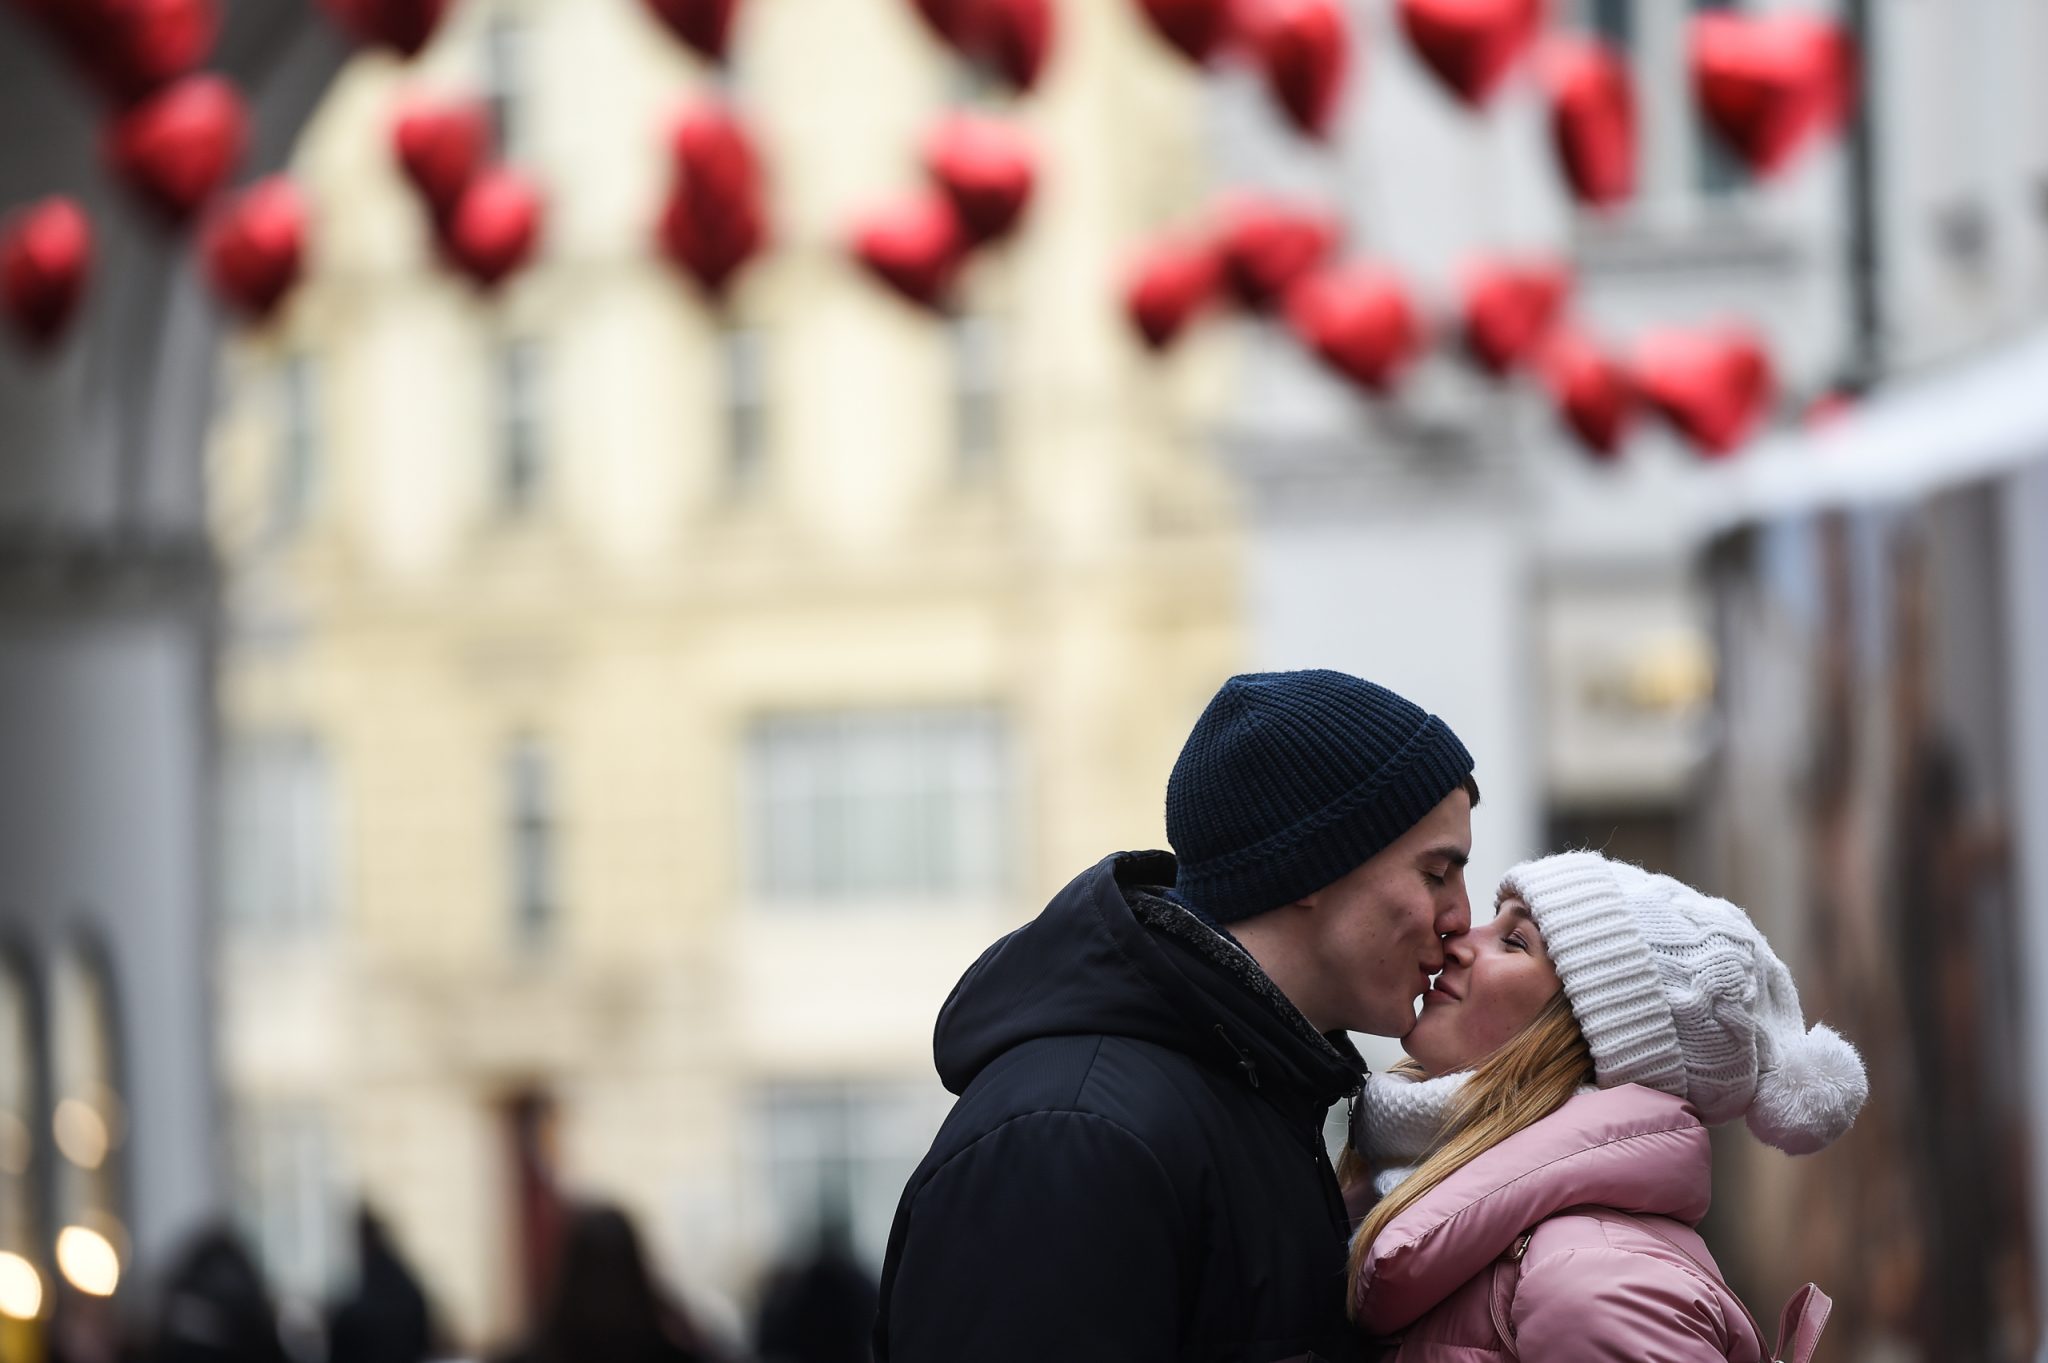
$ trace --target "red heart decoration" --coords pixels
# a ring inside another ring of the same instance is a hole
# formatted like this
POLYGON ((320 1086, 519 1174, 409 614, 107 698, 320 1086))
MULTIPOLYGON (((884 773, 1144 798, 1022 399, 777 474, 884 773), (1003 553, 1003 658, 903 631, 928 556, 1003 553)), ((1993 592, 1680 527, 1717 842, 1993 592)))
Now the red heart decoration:
POLYGON ((1139 0, 1142 11, 1155 29, 1166 41, 1197 64, 1205 64, 1218 52, 1231 34, 1231 0, 1139 0))
POLYGON ((1051 0, 973 0, 964 17, 968 30, 967 40, 971 52, 1019 92, 1034 89, 1042 73, 1051 48, 1056 23, 1051 0))
POLYGON ((657 230, 658 245, 673 262, 694 277, 709 296, 719 299, 742 267, 764 249, 769 238, 765 218, 758 205, 750 203, 734 206, 711 205, 709 199, 678 185, 667 198, 657 230))
POLYGON ((407 178, 437 216, 449 212, 491 156, 492 130, 489 112, 481 100, 412 100, 404 105, 392 127, 393 149, 407 178))
POLYGON ((734 111, 716 101, 706 100, 683 107, 671 123, 670 147, 677 178, 694 193, 721 204, 732 205, 760 199, 762 183, 759 158, 752 135, 734 111))
POLYGON ((1462 299, 1462 332, 1466 348, 1490 374, 1503 378, 1530 357, 1554 325, 1572 285, 1568 268, 1558 261, 1544 261, 1521 263, 1488 259, 1467 270, 1462 299))
POLYGON ((1338 0, 1240 0, 1239 21, 1243 40, 1274 95, 1296 127, 1312 137, 1326 135, 1341 93, 1349 59, 1349 35, 1338 0))
POLYGON ((644 0, 648 8, 679 40, 711 61, 721 63, 725 61, 738 0, 644 0))
POLYGON ((67 0, 56 5, 44 4, 35 11, 74 60, 93 81, 115 98, 131 102, 200 67, 213 50, 221 26, 220 0, 67 0))
POLYGON ((1632 423, 1636 398, 1635 386, 1623 365, 1582 334, 1567 327, 1554 333, 1544 344, 1535 368, 1564 421, 1591 452, 1604 459, 1617 455, 1632 423))
POLYGON ((676 120, 670 138, 679 180, 667 202, 657 231, 660 246, 675 263, 695 277, 710 296, 720 297, 739 269, 767 246, 769 234, 758 160, 750 134, 733 112, 715 103, 707 102, 687 108, 676 120))
POLYGON ((209 278, 222 298, 244 316, 257 321, 269 317, 300 277, 304 256, 307 214, 302 194, 290 180, 280 176, 262 180, 213 214, 203 236, 202 253, 209 278))
POLYGON ((1400 19, 1419 57, 1464 103, 1476 108, 1486 104, 1539 31, 1543 18, 1543 0, 1400 0, 1400 19))
POLYGON ((1336 245, 1341 231, 1337 220, 1329 212, 1256 195, 1242 194, 1227 199, 1221 207, 1216 237, 1225 280, 1241 302, 1254 311, 1268 311, 1297 281, 1324 262, 1336 245))
POLYGON ((182 78, 121 115, 109 128, 105 151, 114 171, 138 193, 151 208, 172 224, 185 223, 232 175, 244 153, 248 138, 248 113, 237 89, 219 76, 204 74, 182 78))
POLYGON ((1855 97, 1856 63, 1852 42, 1836 23, 1799 12, 1756 17, 1718 12, 1694 16, 1691 33, 1691 63, 1696 95, 1705 121, 1759 175, 1771 175, 1784 169, 1817 137, 1837 129, 1847 117, 1855 97))
POLYGON ((93 260, 93 235, 90 222, 75 200, 52 196, 14 213, 0 227, 0 304, 10 324, 31 345, 40 349, 54 343, 68 327, 83 296, 93 260))
POLYGON ((1733 326, 1686 331, 1673 330, 1652 334, 1639 343, 1633 366, 1640 391, 1648 402, 1706 457, 1723 457, 1741 445, 1764 414, 1773 396, 1774 379, 1769 358, 1760 340, 1748 328, 1733 326))
POLYGON ((538 189, 524 176, 506 167, 492 167, 480 173, 460 197, 447 221, 442 237, 443 248, 451 260, 483 288, 494 288, 529 261, 539 243, 544 221, 544 204, 538 189))
POLYGON ((1422 349, 1422 329, 1406 288, 1394 274, 1374 265, 1358 265, 1311 274, 1289 291, 1287 298, 1288 325, 1326 364, 1356 384, 1376 394, 1385 394, 1422 349))
POLYGON ((1607 45, 1595 39, 1559 38, 1546 45, 1542 62, 1542 77, 1550 98, 1552 138, 1574 196, 1580 203, 1606 209, 1626 201, 1634 194, 1637 156, 1637 115, 1632 82, 1625 61, 1607 45))
POLYGON ((1152 350, 1169 348, 1192 319, 1214 299, 1221 285, 1222 265, 1214 246, 1206 242, 1160 241, 1146 247, 1134 264, 1127 279, 1124 298, 1127 315, 1152 350))
POLYGON ((915 7, 935 36, 964 55, 969 53, 973 11, 977 0, 913 0, 915 7))
POLYGON ((912 302, 937 310, 942 309, 967 252, 968 243, 950 203, 938 193, 926 193, 877 210, 857 224, 852 239, 852 253, 877 277, 912 302))
POLYGON ((408 58, 416 57, 432 38, 454 0, 321 0, 325 7, 344 29, 361 43, 389 48, 408 58))
POLYGON ((952 204, 970 241, 977 246, 1000 239, 1013 232, 1029 203, 1035 183, 1036 155, 1030 139, 1008 123, 986 118, 962 115, 945 119, 931 132, 924 146, 924 164, 928 174, 952 204))

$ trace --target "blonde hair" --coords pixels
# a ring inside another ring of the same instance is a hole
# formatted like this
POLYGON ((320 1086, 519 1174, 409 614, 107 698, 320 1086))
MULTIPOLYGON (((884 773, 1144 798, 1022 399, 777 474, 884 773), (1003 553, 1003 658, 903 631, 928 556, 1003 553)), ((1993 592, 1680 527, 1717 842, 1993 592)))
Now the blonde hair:
MULTIPOLYGON (((1561 989, 1526 1028, 1480 1063, 1459 1091, 1445 1126, 1451 1137, 1373 1207, 1354 1235, 1349 1260, 1347 1315, 1356 1320, 1358 1273, 1377 1235, 1396 1217, 1477 1156, 1559 1109, 1582 1086, 1593 1081, 1595 1072, 1590 1049, 1561 989)), ((1348 1191, 1369 1176, 1364 1159, 1347 1144, 1338 1164, 1339 1180, 1348 1191)), ((1402 1061, 1394 1072, 1421 1078, 1421 1068, 1412 1061, 1402 1061)))

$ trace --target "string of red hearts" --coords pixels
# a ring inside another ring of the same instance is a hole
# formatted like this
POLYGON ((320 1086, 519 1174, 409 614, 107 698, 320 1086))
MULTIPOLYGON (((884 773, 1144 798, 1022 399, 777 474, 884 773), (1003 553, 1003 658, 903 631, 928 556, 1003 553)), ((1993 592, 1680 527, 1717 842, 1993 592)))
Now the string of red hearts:
MULTIPOLYGON (((1140 251, 1123 302, 1145 344, 1163 351, 1222 301, 1279 321, 1334 370, 1374 395, 1393 391, 1436 334, 1450 335, 1489 377, 1533 376, 1589 450, 1615 454, 1639 404, 1657 410, 1706 455, 1734 450, 1764 415, 1773 395, 1769 361, 1751 329, 1729 326, 1644 337, 1624 362, 1569 319, 1569 277, 1555 261, 1475 261, 1463 283, 1454 325, 1432 325, 1388 262, 1337 259, 1344 224, 1318 207, 1238 194, 1221 200, 1202 226, 1165 236, 1140 251)), ((304 270, 310 226, 304 196, 279 176, 231 192, 248 140, 248 110, 232 83, 203 69, 220 31, 220 0, 14 0, 107 103, 106 164, 164 231, 193 233, 204 276, 229 308, 252 323, 272 317, 304 270)), ((1636 180, 1635 98, 1626 65, 1595 38, 1547 32, 1542 0, 1397 0, 1401 28, 1422 63, 1477 115, 1524 63, 1545 91, 1562 179, 1575 198, 1597 212, 1627 203, 1636 180)), ((972 255, 1015 236, 1040 176, 1037 149, 1015 122, 986 113, 949 112, 928 131, 921 151, 926 185, 859 216, 848 234, 849 253, 876 278, 916 305, 944 312, 972 255)), ((1760 177, 1778 175, 1845 119, 1855 97, 1854 54, 1833 24, 1806 15, 1698 15, 1690 45, 1694 92, 1706 120, 1760 177)), ((441 258, 487 291, 530 263, 542 243, 547 206, 535 182, 497 157, 487 110, 474 98, 404 97, 389 128, 395 160, 418 196, 441 258)), ((1253 65, 1289 123, 1307 137, 1328 138, 1359 61, 1340 0, 1134 0, 1160 37, 1199 68, 1239 59, 1253 65)), ((672 182, 650 240, 715 306, 773 240, 768 187, 757 139, 731 104, 706 98, 676 111, 670 130, 672 182)), ((0 225, 0 312, 32 348, 59 341, 90 285, 94 230, 77 203, 60 197, 22 207, 0 225)), ((1037 87, 1058 34, 1053 0, 909 0, 935 39, 1020 97, 1037 87)), ((454 0, 319 0, 340 27, 359 41, 411 58, 430 41, 454 0)), ((651 17, 709 62, 727 60, 741 0, 643 0, 651 17)))
MULTIPOLYGON (((1371 396, 1389 395, 1429 344, 1432 330, 1454 337, 1462 354, 1494 381, 1526 373, 1548 393, 1562 423, 1596 458, 1620 453, 1638 407, 1651 408, 1706 458, 1736 451, 1768 415, 1776 388, 1769 357, 1754 328, 1735 322, 1642 336, 1626 360, 1611 353, 1569 316, 1570 276, 1557 261, 1481 258, 1466 269, 1454 325, 1432 328, 1388 261, 1337 260, 1344 224, 1322 206, 1240 194, 1222 197, 1199 224, 1167 232, 1136 250, 1123 293, 1127 316, 1147 347, 1164 352, 1204 315, 1232 301, 1248 316, 1276 318, 1323 363, 1371 396)), ((1631 200, 1637 179, 1637 113, 1632 78, 1622 57, 1596 37, 1547 30, 1544 0, 1396 0, 1400 27, 1418 59, 1460 104, 1479 117, 1520 65, 1528 64, 1547 102, 1551 136, 1564 186, 1589 211, 1612 212, 1631 200)), ((1689 40, 1693 92, 1705 121, 1759 178, 1778 176, 1845 121, 1855 100, 1856 54, 1833 22, 1793 12, 1760 17, 1719 11, 1696 16, 1689 40)), ((1158 37, 1199 69, 1239 59, 1256 70, 1289 124, 1311 139, 1331 137, 1347 79, 1356 79, 1356 40, 1338 0, 1134 0, 1158 37)))

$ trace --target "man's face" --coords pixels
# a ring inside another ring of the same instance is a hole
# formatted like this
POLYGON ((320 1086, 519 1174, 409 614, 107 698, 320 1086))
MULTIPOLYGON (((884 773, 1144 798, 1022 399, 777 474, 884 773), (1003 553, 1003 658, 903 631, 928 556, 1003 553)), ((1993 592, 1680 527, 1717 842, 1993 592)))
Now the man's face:
POLYGON ((1461 788, 1446 798, 1402 837, 1344 877, 1304 898, 1315 943, 1319 1000, 1326 1015, 1317 1024, 1392 1037, 1404 1037, 1415 1023, 1415 1000, 1430 988, 1430 977, 1444 966, 1443 936, 1469 931, 1471 914, 1463 876, 1471 847, 1471 806, 1468 794, 1461 788))

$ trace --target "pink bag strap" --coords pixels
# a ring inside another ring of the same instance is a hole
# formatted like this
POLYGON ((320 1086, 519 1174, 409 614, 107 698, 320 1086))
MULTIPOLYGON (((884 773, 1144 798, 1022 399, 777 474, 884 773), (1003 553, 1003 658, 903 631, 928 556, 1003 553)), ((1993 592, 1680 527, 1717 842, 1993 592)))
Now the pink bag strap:
POLYGON ((1792 1295, 1781 1313, 1774 1358, 1782 1363, 1810 1363, 1833 1304, 1831 1299, 1810 1281, 1792 1295))

